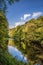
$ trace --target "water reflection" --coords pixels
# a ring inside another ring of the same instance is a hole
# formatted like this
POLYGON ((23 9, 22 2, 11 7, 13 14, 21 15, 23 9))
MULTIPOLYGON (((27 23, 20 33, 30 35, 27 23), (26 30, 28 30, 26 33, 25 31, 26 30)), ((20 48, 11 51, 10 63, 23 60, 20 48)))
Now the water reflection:
MULTIPOLYGON (((8 51, 10 54, 18 60, 20 61, 27 62, 26 56, 25 58, 20 51, 15 47, 13 47, 14 45, 14 40, 10 38, 9 40, 8 51)), ((34 65, 41 65, 39 64, 35 63, 37 64, 34 65)))
POLYGON ((27 62, 26 56, 25 58, 20 51, 14 47, 12 46, 8 46, 8 51, 12 56, 21 61, 27 62))
POLYGON ((11 38, 9 38, 8 47, 8 51, 12 56, 21 61, 27 62, 26 56, 25 58, 20 51, 15 47, 13 47, 14 45, 14 40, 11 38))

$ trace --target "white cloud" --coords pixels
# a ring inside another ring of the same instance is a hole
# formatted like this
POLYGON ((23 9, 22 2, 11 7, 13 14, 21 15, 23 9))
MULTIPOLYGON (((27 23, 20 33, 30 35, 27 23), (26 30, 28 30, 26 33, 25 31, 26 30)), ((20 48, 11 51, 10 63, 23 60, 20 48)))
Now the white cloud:
POLYGON ((15 25, 15 27, 19 25, 22 25, 26 22, 16 22, 15 25))
POLYGON ((19 21, 21 22, 16 22, 12 25, 9 26, 10 30, 11 29, 17 26, 22 25, 26 22, 21 21, 23 22, 19 21))
POLYGON ((43 13, 41 12, 34 12, 32 16, 32 18, 34 18, 38 17, 43 13))
POLYGON ((15 25, 10 25, 9 27, 10 29, 15 27, 13 26, 15 25))
POLYGON ((30 15, 32 14, 24 14, 24 20, 28 17, 32 16, 30 15))
POLYGON ((42 15, 43 13, 43 12, 34 12, 31 14, 25 14, 21 17, 19 22, 15 22, 15 23, 10 25, 9 28, 13 28, 19 25, 22 25, 27 21, 33 18, 36 18, 42 15))
POLYGON ((22 18, 21 16, 21 20, 25 20, 32 15, 30 14, 24 14, 22 18))

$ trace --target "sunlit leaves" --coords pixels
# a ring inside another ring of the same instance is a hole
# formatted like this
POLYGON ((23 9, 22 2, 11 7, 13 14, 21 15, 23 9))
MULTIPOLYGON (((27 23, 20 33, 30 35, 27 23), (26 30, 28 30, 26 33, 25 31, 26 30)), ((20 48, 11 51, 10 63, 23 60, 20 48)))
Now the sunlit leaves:
POLYGON ((0 11, 0 46, 4 49, 5 49, 7 45, 7 41, 6 40, 8 39, 6 39, 8 36, 8 23, 4 14, 3 11, 0 11))
POLYGON ((17 46, 19 50, 21 50, 25 56, 26 54, 27 56, 28 61, 29 61, 33 62, 34 60, 34 64, 36 62, 37 64, 37 60, 39 63, 39 59, 42 65, 42 56, 40 55, 43 55, 43 50, 42 52, 43 48, 43 16, 40 17, 36 19, 32 19, 28 22, 22 26, 18 29, 18 27, 14 28, 18 30, 14 32, 14 36, 13 36, 15 44, 15 46, 17 46))
MULTIPOLYGON (((23 64, 28 65, 26 64, 21 61, 21 62, 14 58, 9 54, 7 49, 8 43, 8 23, 6 18, 3 12, 1 10, 0 13, 0 65, 25 65, 23 64)), ((17 37, 16 35, 15 39, 17 37)), ((18 34, 17 32, 16 34, 18 34)), ((19 42, 19 39, 18 40, 19 42)), ((11 44, 11 41, 10 42, 11 44)))

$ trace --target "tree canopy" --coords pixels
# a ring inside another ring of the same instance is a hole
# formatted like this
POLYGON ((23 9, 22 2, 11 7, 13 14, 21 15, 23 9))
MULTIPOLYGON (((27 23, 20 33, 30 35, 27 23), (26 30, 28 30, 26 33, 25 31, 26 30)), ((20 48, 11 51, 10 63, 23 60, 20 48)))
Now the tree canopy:
POLYGON ((6 18, 3 12, 4 11, 0 11, 0 48, 4 48, 3 49, 6 47, 7 43, 8 31, 8 23, 6 18))
POLYGON ((0 0, 0 65, 26 65, 28 64, 21 62, 23 61, 19 61, 11 56, 8 52, 8 48, 7 50, 8 44, 8 39, 9 35, 8 37, 8 32, 9 28, 7 27, 9 27, 8 22, 7 20, 4 12, 5 12, 7 7, 7 3, 11 4, 15 2, 16 1, 20 1, 18 0, 0 0))
POLYGON ((5 12, 7 8, 7 5, 10 4, 10 5, 14 3, 20 1, 18 0, 0 0, 0 10, 3 10, 5 12))
MULTIPOLYGON (((12 39, 13 37, 14 39, 14 44, 18 49, 22 51, 23 54, 27 57, 28 61, 32 63, 34 65, 36 63, 40 63, 38 64, 42 63, 40 64, 43 65, 43 16, 41 16, 36 19, 32 19, 24 24, 25 25, 19 26, 18 26, 15 28, 10 30, 10 32, 12 32, 12 39), (14 32, 11 31, 13 30, 14 32)), ((10 33, 10 34, 11 34, 11 33, 10 33)))
POLYGON ((28 65, 26 64, 21 61, 19 61, 11 56, 8 52, 8 48, 7 50, 8 44, 8 23, 5 15, 2 10, 1 12, 0 10, 0 65, 28 65))

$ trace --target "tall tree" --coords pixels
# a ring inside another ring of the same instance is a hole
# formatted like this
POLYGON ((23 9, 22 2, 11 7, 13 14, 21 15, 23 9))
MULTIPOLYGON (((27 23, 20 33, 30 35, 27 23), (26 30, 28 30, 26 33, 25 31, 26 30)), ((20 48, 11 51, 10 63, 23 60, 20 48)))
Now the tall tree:
POLYGON ((5 49, 7 45, 7 41, 8 33, 8 23, 6 18, 3 12, 4 11, 0 11, 0 48, 5 49))

